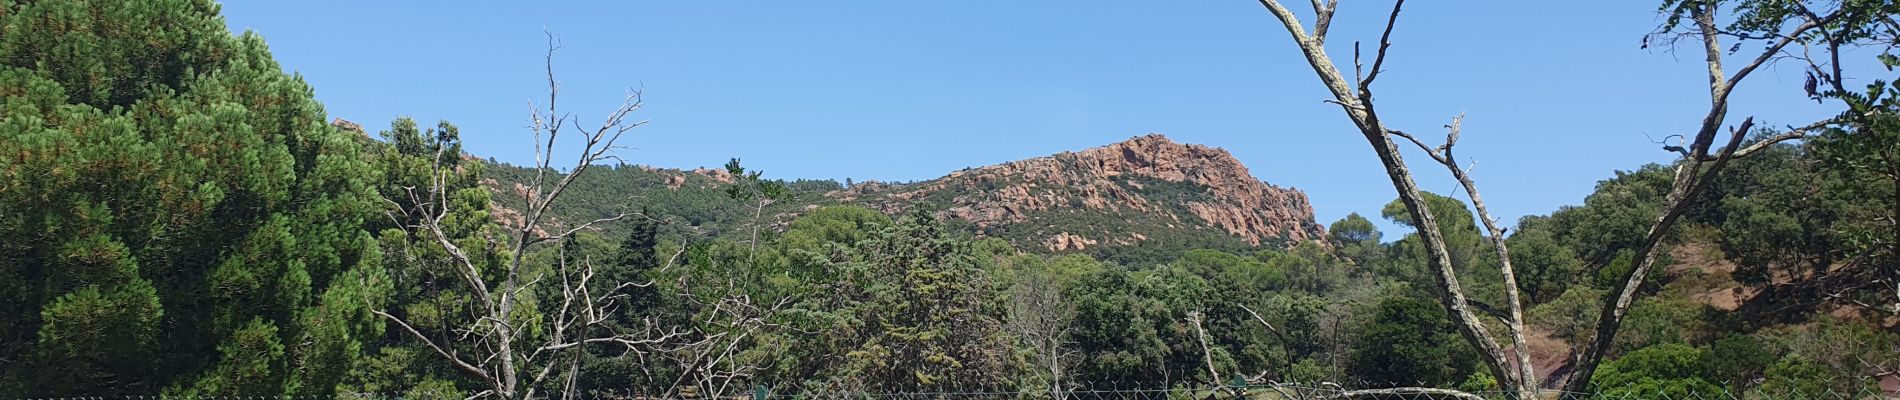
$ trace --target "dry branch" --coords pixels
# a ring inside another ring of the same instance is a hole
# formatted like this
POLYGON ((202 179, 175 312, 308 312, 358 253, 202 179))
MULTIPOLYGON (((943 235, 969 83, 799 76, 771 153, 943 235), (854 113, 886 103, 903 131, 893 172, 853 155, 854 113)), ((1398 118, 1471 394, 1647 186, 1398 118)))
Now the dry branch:
MULTIPOLYGON (((1378 155, 1401 201, 1408 211, 1429 255, 1428 261, 1441 294, 1440 302, 1457 325, 1460 333, 1484 357, 1485 365, 1514 398, 1534 397, 1537 389, 1527 360, 1514 362, 1506 357, 1501 346, 1493 339, 1464 292, 1451 261, 1447 243, 1402 157, 1399 147, 1381 120, 1374 103, 1372 85, 1382 71, 1391 42, 1390 38, 1404 4, 1403 0, 1395 1, 1380 37, 1371 69, 1350 86, 1327 54, 1323 46, 1325 31, 1307 33, 1296 15, 1275 0, 1260 0, 1261 4, 1282 23, 1322 82, 1334 96, 1329 102, 1339 105, 1378 155)), ((1521 360, 1527 358, 1528 352, 1523 342, 1521 312, 1514 312, 1506 322, 1514 330, 1513 341, 1521 360)), ((1331 8, 1315 7, 1326 11, 1320 13, 1320 25, 1330 24, 1331 8)), ((1462 175, 1463 171, 1452 164, 1454 174, 1462 175)), ((1520 309, 1514 300, 1510 310, 1520 309)), ((1355 67, 1360 64, 1355 50, 1355 67)), ((1503 229, 1497 229, 1497 237, 1501 237, 1503 229)))
MULTIPOLYGON (((549 235, 541 231, 543 218, 572 183, 592 165, 610 157, 617 141, 627 132, 645 122, 629 122, 627 117, 642 107, 639 91, 634 91, 595 129, 584 129, 557 108, 559 88, 553 72, 553 54, 561 45, 550 33, 546 62, 548 94, 546 109, 530 107, 537 171, 520 194, 526 210, 508 226, 510 239, 483 237, 485 244, 512 256, 501 264, 500 276, 485 276, 477 263, 485 258, 472 255, 442 226, 450 210, 448 179, 452 169, 442 166, 446 147, 438 148, 431 170, 430 187, 407 190, 414 209, 399 210, 417 221, 404 227, 413 235, 444 249, 466 291, 472 294, 479 307, 470 308, 467 325, 442 328, 461 334, 454 342, 437 341, 394 314, 379 309, 374 313, 394 323, 466 375, 487 386, 474 397, 532 398, 545 380, 562 364, 571 376, 578 366, 578 355, 561 360, 561 354, 590 345, 617 345, 637 353, 686 335, 676 328, 659 329, 649 319, 643 329, 627 329, 606 323, 618 306, 611 294, 596 296, 591 292, 596 269, 589 258, 570 266, 568 254, 560 250, 554 270, 529 276, 527 256, 537 244, 562 241, 583 230, 624 218, 625 214, 589 221, 549 235), (527 330, 510 322, 518 307, 532 306, 521 297, 551 276, 558 278, 561 300, 542 329, 549 334, 538 343, 525 343, 527 330), (553 151, 567 126, 580 132, 582 146, 574 164, 557 180, 551 180, 553 151), (475 359, 464 358, 456 349, 465 348, 475 359), (490 280, 497 280, 500 287, 491 287, 490 280), (522 373, 532 373, 524 383, 522 373)), ((574 395, 572 376, 562 385, 568 398, 574 395)), ((615 288, 650 285, 650 283, 621 283, 615 288)))

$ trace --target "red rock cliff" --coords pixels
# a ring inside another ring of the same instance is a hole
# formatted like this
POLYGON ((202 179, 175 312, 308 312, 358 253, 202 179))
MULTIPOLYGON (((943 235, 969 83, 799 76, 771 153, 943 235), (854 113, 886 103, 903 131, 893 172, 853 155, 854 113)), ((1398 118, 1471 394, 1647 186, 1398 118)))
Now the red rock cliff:
MULTIPOLYGON (((939 179, 901 186, 866 184, 833 195, 848 201, 863 198, 867 204, 893 212, 920 202, 937 202, 945 216, 969 221, 982 231, 995 227, 1020 225, 1047 213, 1079 209, 1158 221, 1168 228, 1220 230, 1255 245, 1276 237, 1296 243, 1324 236, 1302 191, 1270 185, 1252 176, 1246 167, 1223 148, 1178 143, 1158 134, 1151 134, 1104 146, 960 171, 939 179)), ((1131 244, 1148 239, 1139 232, 1120 232, 1110 229, 1093 232, 1038 231, 1041 244, 1053 251, 1076 250, 1100 244, 1131 244)))

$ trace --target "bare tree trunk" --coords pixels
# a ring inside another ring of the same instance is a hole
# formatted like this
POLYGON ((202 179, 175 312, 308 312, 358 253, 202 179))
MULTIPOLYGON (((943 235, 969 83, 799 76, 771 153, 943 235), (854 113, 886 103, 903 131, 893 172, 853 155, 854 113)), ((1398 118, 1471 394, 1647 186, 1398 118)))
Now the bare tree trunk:
POLYGON ((1187 319, 1194 327, 1199 344, 1203 353, 1203 358, 1212 383, 1218 384, 1221 378, 1215 367, 1214 362, 1210 348, 1207 343, 1207 337, 1202 323, 1203 319, 1203 314, 1197 310, 1188 314, 1187 319))
POLYGON ((1694 198, 1732 158, 1743 156, 1779 141, 1804 137, 1805 130, 1826 125, 1822 122, 1742 148, 1742 141, 1753 125, 1753 117, 1746 119, 1738 128, 1731 130, 1728 142, 1720 148, 1719 155, 1711 156, 1710 152, 1728 114, 1728 102, 1735 86, 1799 37, 1838 18, 1839 12, 1798 25, 1780 39, 1770 43, 1761 53, 1730 76, 1725 76, 1722 47, 1719 38, 1723 34, 1715 25, 1716 2, 1709 2, 1690 12, 1704 55, 1710 91, 1710 106, 1688 148, 1675 147, 1683 156, 1676 166, 1674 180, 1657 217, 1637 250, 1637 264, 1623 278, 1623 283, 1606 296, 1594 336, 1582 351, 1563 390, 1568 393, 1581 394, 1590 390, 1594 372, 1608 351, 1641 284, 1645 281, 1664 248, 1662 241, 1677 219, 1692 205, 1694 198))
POLYGON ((1063 349, 1074 312, 1072 304, 1062 295, 1060 285, 1044 271, 1026 271, 1009 290, 1008 317, 1006 326, 1029 347, 1035 350, 1040 363, 1050 374, 1050 394, 1055 398, 1063 398, 1063 361, 1068 355, 1063 349))
MULTIPOLYGON (((1486 365, 1502 387, 1512 391, 1519 399, 1535 397, 1535 382, 1523 382, 1518 378, 1529 374, 1514 372, 1500 345, 1491 339, 1485 325, 1472 308, 1451 263, 1446 243, 1436 221, 1399 156, 1396 144, 1385 135, 1367 136, 1377 146, 1383 147, 1380 156, 1395 186, 1399 188, 1401 201, 1406 205, 1421 236, 1425 238, 1427 250, 1431 255, 1430 261, 1435 272, 1434 276, 1441 292, 1440 300, 1459 326, 1461 335, 1485 357, 1486 365)), ((1507 325, 1519 325, 1519 321, 1507 321, 1507 325)), ((1516 366, 1520 369, 1529 369, 1529 364, 1516 366)), ((1525 349, 1519 348, 1518 353, 1529 353, 1525 349)), ((1521 331, 1521 326, 1512 330, 1521 331)))
POLYGON ((485 258, 465 251, 442 225, 448 213, 450 195, 440 149, 435 157, 430 188, 410 188, 410 210, 391 200, 396 212, 419 216, 409 232, 445 250, 477 305, 470 310, 468 326, 451 327, 469 353, 466 359, 446 337, 439 341, 420 331, 396 315, 378 309, 373 313, 399 326, 462 373, 488 386, 473 397, 534 398, 536 390, 562 361, 569 361, 569 397, 578 359, 555 356, 590 345, 619 345, 630 349, 658 344, 681 335, 677 330, 660 330, 650 324, 640 332, 623 332, 605 323, 614 308, 615 293, 621 288, 651 284, 627 282, 602 295, 594 295, 589 283, 595 272, 591 261, 585 260, 572 269, 563 251, 554 272, 538 274, 524 283, 528 253, 541 243, 560 243, 580 231, 624 218, 625 214, 594 220, 551 234, 542 231, 541 220, 565 190, 593 164, 612 158, 618 138, 645 122, 626 119, 642 106, 640 94, 633 91, 596 129, 585 129, 557 109, 558 89, 552 70, 552 54, 560 46, 550 33, 546 67, 550 95, 545 109, 531 106, 536 149, 536 172, 521 194, 526 209, 510 229, 507 239, 485 237, 487 244, 512 254, 503 264, 499 290, 491 290, 477 263, 485 258), (559 276, 561 301, 544 328, 550 335, 540 343, 526 343, 519 333, 526 329, 511 319, 522 304, 521 295, 552 274, 559 276), (565 127, 581 130, 582 147, 574 165, 558 179, 550 180, 555 145, 565 127), (521 373, 532 372, 525 382, 521 373))
POLYGON ((1432 399, 1451 398, 1467 400, 1486 400, 1481 396, 1456 390, 1425 388, 1390 388, 1388 389, 1376 389, 1343 391, 1335 394, 1319 397, 1323 399, 1346 399, 1364 397, 1387 398, 1415 398, 1432 399))
POLYGON ((1884 276, 1888 284, 1892 286, 1893 296, 1892 302, 1888 307, 1889 313, 1900 313, 1900 159, 1895 158, 1896 151, 1890 150, 1885 155, 1885 161, 1890 168, 1886 173, 1893 189, 1888 219, 1891 236, 1886 262, 1876 271, 1879 275, 1884 276))
POLYGON ((1498 317, 1506 326, 1513 343, 1518 382, 1528 385, 1536 385, 1535 371, 1530 359, 1530 350, 1526 339, 1519 284, 1516 278, 1505 235, 1506 229, 1498 225, 1498 221, 1489 211, 1474 181, 1463 167, 1459 166, 1454 151, 1461 129, 1463 117, 1462 113, 1446 126, 1448 130, 1445 143, 1436 148, 1430 147, 1415 137, 1401 131, 1393 130, 1388 133, 1408 139, 1434 160, 1447 168, 1467 193, 1480 220, 1485 227, 1500 262, 1500 271, 1505 294, 1506 314, 1498 317))
MULTIPOLYGON (((1486 326, 1474 310, 1460 284, 1450 258, 1448 247, 1437 222, 1404 161, 1399 148, 1377 114, 1370 87, 1382 69, 1392 30, 1403 4, 1403 0, 1396 1, 1380 39, 1372 67, 1357 82, 1356 93, 1324 51, 1324 30, 1316 30, 1309 36, 1295 14, 1275 0, 1259 0, 1284 25, 1320 79, 1335 96, 1330 102, 1340 106, 1373 148, 1399 196, 1408 211, 1429 256, 1428 260, 1440 292, 1440 301, 1468 343, 1479 351, 1491 373, 1513 398, 1530 398, 1536 395, 1535 382, 1526 377, 1534 376, 1527 361, 1514 362, 1505 356, 1501 346, 1489 336, 1486 326)), ((1521 359, 1527 360, 1528 350, 1522 342, 1521 318, 1505 319, 1506 325, 1512 325, 1514 344, 1521 359)), ((1315 1, 1316 27, 1329 26, 1334 6, 1315 1)), ((1517 311, 1516 301, 1510 307, 1517 311)), ((1355 60, 1356 71, 1360 64, 1355 60)))
MULTIPOLYGON (((1444 295, 1440 298, 1470 343, 1482 352, 1499 383, 1519 398, 1535 396, 1536 386, 1523 333, 1521 303, 1502 229, 1490 215, 1472 181, 1457 164, 1450 151, 1456 140, 1456 121, 1445 145, 1435 149, 1404 133, 1386 129, 1379 121, 1369 88, 1380 72, 1393 23, 1403 2, 1398 1, 1382 35, 1372 68, 1361 72, 1355 56, 1355 76, 1365 76, 1357 82, 1357 95, 1325 54, 1323 29, 1308 37, 1294 14, 1274 0, 1260 0, 1286 27, 1318 75, 1335 97, 1330 102, 1341 106, 1376 151, 1419 230, 1444 295), (1488 339, 1460 289, 1445 252, 1445 243, 1389 136, 1404 136, 1449 169, 1468 192, 1497 249, 1505 282, 1508 311, 1497 317, 1509 327, 1516 350, 1515 374, 1506 374, 1509 368, 1496 343, 1488 339)), ((1732 158, 1741 157, 1781 141, 1804 138, 1807 132, 1832 123, 1824 121, 1741 148, 1741 141, 1752 125, 1752 118, 1730 132, 1730 138, 1717 155, 1710 154, 1727 114, 1728 99, 1736 83, 1810 31, 1836 21, 1845 11, 1838 10, 1824 17, 1807 12, 1806 21, 1793 27, 1786 34, 1769 36, 1764 50, 1731 77, 1724 76, 1719 35, 1738 35, 1720 31, 1714 26, 1715 2, 1708 2, 1691 13, 1702 42, 1709 73, 1711 104, 1689 148, 1669 146, 1683 155, 1663 207, 1638 251, 1638 263, 1606 300, 1594 338, 1582 353, 1564 390, 1578 394, 1589 388, 1590 377, 1618 330, 1635 293, 1659 257, 1663 237, 1710 179, 1732 158)), ((1332 14, 1332 5, 1313 2, 1320 26, 1327 25, 1332 14)), ((1829 77, 1832 87, 1841 88, 1838 72, 1829 77)), ((1838 49, 1838 43, 1830 37, 1830 50, 1838 49)))

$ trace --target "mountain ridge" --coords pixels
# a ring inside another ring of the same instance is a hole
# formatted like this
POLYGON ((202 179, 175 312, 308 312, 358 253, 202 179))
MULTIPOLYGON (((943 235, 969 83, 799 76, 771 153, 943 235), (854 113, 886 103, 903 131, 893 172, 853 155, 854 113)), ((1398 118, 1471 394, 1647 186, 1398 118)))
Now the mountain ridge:
MULTIPOLYGON (((951 172, 944 177, 905 185, 862 184, 826 195, 846 203, 859 202, 888 213, 901 212, 948 191, 953 195, 937 211, 942 216, 970 223, 980 235, 1007 226, 1031 222, 1048 213, 1079 209, 1123 216, 1136 223, 1140 214, 1152 215, 1162 222, 1161 229, 1210 228, 1235 236, 1251 247, 1274 241, 1301 242, 1322 237, 1325 231, 1314 219, 1310 203, 1299 189, 1279 187, 1258 179, 1225 149, 1205 145, 1178 143, 1160 134, 1151 133, 1111 144, 951 172), (1206 192, 1196 197, 1195 189, 1206 192)), ((1018 245, 1039 244, 1048 251, 1082 250, 1098 244, 1132 245, 1150 239, 1140 231, 1087 233, 1044 229, 1033 233, 1043 239, 1018 245)))
MULTIPOLYGON (((1230 250, 1283 246, 1324 237, 1324 228, 1315 219, 1309 200, 1300 189, 1278 186, 1256 178, 1246 166, 1221 147, 1176 142, 1162 134, 1152 133, 1094 147, 955 171, 934 179, 903 183, 867 181, 846 185, 827 180, 788 181, 794 199, 768 205, 763 223, 781 226, 805 212, 829 205, 855 205, 895 214, 922 208, 977 236, 1001 238, 1025 250, 1056 253, 1087 252, 1100 256, 1127 248, 1145 248, 1158 254, 1166 249, 1211 248, 1230 250)), ((588 220, 651 207, 655 213, 674 215, 684 226, 677 231, 721 234, 750 223, 752 212, 739 212, 737 204, 718 205, 724 187, 735 181, 725 169, 656 167, 641 165, 621 165, 594 170, 575 183, 584 198, 556 211, 557 219, 588 220), (690 208, 671 203, 684 201, 698 205, 690 208)), ((526 168, 497 163, 484 183, 501 195, 529 175, 526 168)), ((507 208, 508 196, 498 196, 497 207, 507 208)))

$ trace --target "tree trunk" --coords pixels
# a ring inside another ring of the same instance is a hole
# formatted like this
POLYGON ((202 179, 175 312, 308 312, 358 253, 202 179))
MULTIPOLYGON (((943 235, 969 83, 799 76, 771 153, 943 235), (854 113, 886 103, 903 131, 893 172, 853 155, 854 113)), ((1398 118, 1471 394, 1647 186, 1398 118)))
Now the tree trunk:
MULTIPOLYGON (((1379 118, 1372 101, 1371 85, 1380 73, 1392 30, 1404 1, 1396 1, 1380 39, 1376 56, 1369 74, 1357 82, 1357 90, 1343 77, 1324 49, 1324 30, 1316 30, 1310 37, 1296 15, 1275 0, 1259 1, 1283 24, 1321 81, 1334 96, 1333 103, 1339 105, 1374 149, 1402 202, 1406 207, 1429 255, 1428 263, 1435 272, 1434 277, 1440 291, 1440 301, 1466 341, 1481 353, 1487 367, 1511 398, 1520 399, 1535 397, 1535 383, 1521 377, 1531 374, 1511 372, 1511 363, 1498 343, 1492 339, 1463 292, 1452 264, 1445 239, 1401 155, 1400 150, 1379 118)), ((1333 7, 1315 0, 1316 26, 1329 26, 1333 7)), ((1530 368, 1527 362, 1516 366, 1521 370, 1530 368)), ((1527 353, 1519 341, 1519 353, 1527 353)), ((1521 324, 1520 320, 1507 323, 1521 324)))
MULTIPOLYGON (((1511 363, 1498 343, 1490 337, 1487 328, 1469 304, 1451 262, 1446 242, 1433 215, 1401 157, 1397 144, 1386 135, 1376 121, 1372 121, 1373 130, 1362 132, 1378 154, 1402 202, 1406 206, 1430 256, 1428 262, 1435 272, 1434 279, 1440 290, 1439 300, 1457 324, 1460 333, 1472 347, 1478 350, 1484 358, 1486 366, 1502 387, 1511 392, 1516 399, 1535 397, 1535 382, 1526 382, 1510 368, 1511 363)), ((1529 353, 1522 348, 1518 353, 1529 353)), ((1527 364, 1518 368, 1528 368, 1527 364)))

